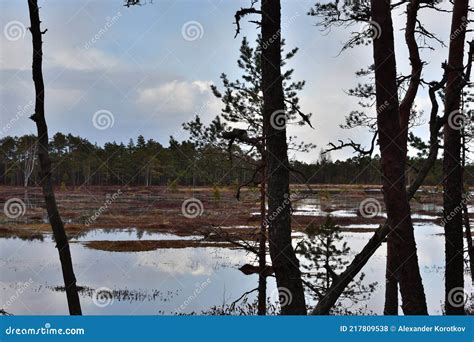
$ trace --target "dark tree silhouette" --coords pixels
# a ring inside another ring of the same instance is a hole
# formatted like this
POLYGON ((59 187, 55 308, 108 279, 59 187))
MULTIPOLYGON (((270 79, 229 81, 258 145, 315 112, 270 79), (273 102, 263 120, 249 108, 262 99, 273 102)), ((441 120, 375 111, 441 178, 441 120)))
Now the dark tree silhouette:
POLYGON ((291 230, 291 210, 289 200, 290 165, 288 161, 286 127, 277 127, 274 121, 277 113, 285 110, 285 103, 281 70, 281 11, 280 0, 262 0, 261 10, 262 14, 261 27, 262 41, 267 45, 262 51, 262 86, 264 102, 263 108, 264 124, 267 145, 268 205, 269 229, 269 244, 270 254, 278 288, 281 296, 286 296, 290 293, 292 298, 282 308, 282 315, 306 315, 306 309, 304 292, 299 263, 292 245, 291 230))
POLYGON ((41 173, 40 183, 41 183, 47 211, 53 234, 59 254, 69 309, 70 315, 81 315, 82 313, 76 283, 68 240, 57 206, 51 176, 51 161, 49 155, 49 150, 48 131, 45 116, 44 104, 45 92, 42 70, 42 60, 43 56, 42 45, 42 36, 47 30, 41 31, 41 22, 39 16, 39 11, 37 0, 28 0, 29 13, 31 25, 30 30, 32 35, 33 53, 33 57, 32 72, 36 95, 35 104, 35 112, 31 118, 36 123, 38 136, 38 151, 41 173))
POLYGON ((464 77, 464 67, 463 63, 465 38, 467 23, 469 0, 455 0, 453 10, 447 70, 447 83, 445 91, 445 113, 449 116, 444 126, 444 161, 443 165, 444 173, 444 199, 445 261, 446 265, 445 276, 445 312, 449 315, 464 314, 464 308, 453 301, 453 292, 460 292, 464 288, 463 261, 463 229, 462 214, 463 174, 461 162, 461 132, 460 121, 465 120, 461 111, 461 93, 466 81, 464 77))
MULTIPOLYGON (((398 138, 389 147, 397 146, 402 153, 391 161, 400 160, 402 164, 397 172, 403 176, 408 142, 408 130, 410 121, 413 121, 413 103, 422 80, 421 75, 423 64, 419 55, 419 48, 415 37, 415 33, 425 38, 434 39, 438 41, 434 35, 424 29, 417 17, 421 2, 417 0, 409 0, 407 6, 407 19, 405 29, 405 40, 409 53, 409 57, 412 68, 409 76, 397 78, 393 45, 393 28, 390 20, 391 38, 392 42, 385 42, 388 46, 386 57, 393 57, 393 60, 384 61, 383 67, 389 64, 393 67, 390 83, 395 85, 391 90, 392 95, 384 97, 396 99, 392 104, 388 101, 379 102, 381 96, 377 96, 378 128, 372 118, 363 113, 354 112, 347 118, 345 128, 365 126, 375 132, 370 150, 365 150, 351 140, 348 144, 341 141, 340 147, 332 144, 330 150, 351 147, 361 156, 373 154, 374 142, 380 128, 380 117, 391 111, 393 116, 398 122, 393 121, 392 125, 398 125, 398 134, 392 135, 398 138), (400 104, 398 104, 397 89, 408 79, 408 85, 400 104)), ((321 17, 322 21, 319 25, 326 29, 334 25, 343 26, 356 22, 368 22, 371 29, 366 32, 360 32, 356 34, 344 45, 343 50, 359 44, 368 45, 366 37, 373 38, 380 43, 384 32, 387 28, 383 28, 378 21, 374 19, 373 6, 363 3, 356 3, 339 8, 337 2, 326 4, 316 4, 309 14, 321 17)), ((334 304, 343 289, 360 270, 373 252, 373 248, 377 248, 389 232, 389 226, 386 222, 377 232, 340 277, 340 281, 335 283, 330 294, 319 302, 313 313, 318 314, 328 313, 330 306, 334 304)), ((438 140, 438 133, 443 121, 437 117, 438 107, 435 93, 445 85, 445 78, 440 82, 432 82, 429 86, 433 108, 430 118, 430 144, 425 146, 429 151, 428 157, 418 172, 415 181, 411 184, 406 197, 399 195, 403 202, 405 198, 411 199, 436 161, 439 147, 438 140)), ((390 234, 388 238, 386 289, 386 297, 385 314, 398 314, 398 279, 395 271, 399 269, 395 255, 393 245, 396 234, 390 234)), ((376 74, 376 90, 370 85, 360 86, 348 94, 370 100, 375 96, 380 95, 381 85, 377 80, 376 74)), ((389 0, 386 5, 387 13, 406 2, 399 2, 392 5, 389 0)), ((366 71, 362 70, 357 74, 361 77, 381 67, 376 64, 366 71)), ((430 8, 437 9, 435 3, 423 4, 423 8, 430 8)), ((417 262, 414 262, 413 269, 419 270, 417 262)), ((408 201, 404 210, 410 213, 408 201)), ((407 225, 413 229, 410 219, 407 225)), ((420 141, 412 135, 411 140, 420 141)), ((382 169, 384 162, 384 155, 382 155, 382 169)), ((416 246, 413 238, 413 245, 416 252, 416 246)), ((385 162, 385 171, 389 171, 385 162)), ((384 187, 384 192, 387 202, 387 195, 384 187)), ((404 183, 405 179, 397 178, 404 183)), ((365 107, 370 105, 361 104, 365 107)))
MULTIPOLYGON (((318 301, 325 296, 331 288, 331 284, 338 279, 337 272, 343 269, 349 262, 347 259, 351 251, 347 242, 345 241, 340 229, 328 214, 325 222, 319 226, 311 225, 305 230, 306 236, 298 245, 297 253, 303 255, 306 261, 301 267, 308 272, 303 273, 305 281, 305 285, 311 290, 314 299, 318 301)), ((361 273, 359 277, 352 282, 343 292, 338 303, 331 309, 331 314, 354 314, 354 312, 345 307, 347 303, 351 306, 360 302, 367 301, 375 290, 377 283, 363 284, 365 274, 361 273)))
POLYGON ((406 143, 403 132, 408 129, 408 120, 402 120, 399 109, 395 53, 390 1, 371 0, 371 18, 380 28, 379 37, 373 41, 376 93, 376 99, 378 111, 377 120, 379 132, 379 141, 381 153, 381 162, 383 190, 388 222, 390 229, 390 236, 388 240, 388 259, 393 258, 391 266, 396 279, 399 283, 402 297, 402 307, 405 314, 427 314, 426 300, 420 273, 409 203, 405 187, 405 159, 406 143))
MULTIPOLYGON (((417 18, 420 5, 420 0, 410 0, 407 6, 406 14, 407 18, 405 29, 405 41, 408 48, 411 67, 410 81, 406 92, 399 105, 400 125, 402 131, 401 140, 403 151, 403 157, 406 161, 407 156, 409 123, 413 105, 421 80, 421 73, 423 68, 423 64, 420 58, 419 50, 415 35, 418 18, 417 18)), ((392 251, 396 248, 394 238, 397 234, 391 234, 388 236, 387 247, 386 284, 384 315, 394 315, 398 314, 398 284, 396 274, 398 267, 397 262, 393 256, 392 251)))
MULTIPOLYGON (((338 281, 333 282, 327 295, 322 298, 312 312, 312 314, 317 315, 328 314, 344 290, 362 269, 375 252, 385 240, 390 231, 390 227, 387 221, 383 225, 379 227, 360 252, 355 256, 353 260, 338 277, 338 281)), ((428 155, 421 166, 414 181, 412 182, 407 191, 407 197, 409 200, 413 198, 416 192, 423 183, 437 161, 437 156, 440 148, 438 138, 439 133, 446 119, 446 114, 442 117, 438 117, 439 106, 436 93, 443 88, 446 83, 446 75, 441 81, 429 83, 429 94, 432 105, 430 116, 430 139, 428 155)))
MULTIPOLYGON (((241 188, 256 186, 260 189, 260 215, 261 221, 258 239, 259 247, 251 248, 250 252, 256 252, 259 266, 245 265, 240 269, 246 274, 259 273, 258 300, 258 313, 263 316, 266 312, 266 278, 273 273, 272 267, 266 264, 267 246, 266 183, 267 185, 266 136, 263 127, 263 110, 261 57, 263 44, 262 39, 258 36, 256 47, 252 48, 244 37, 240 49, 240 56, 237 64, 243 73, 241 77, 234 81, 230 81, 225 73, 221 75, 222 82, 225 89, 221 93, 216 86, 212 86, 212 90, 217 98, 221 99, 224 106, 220 115, 213 120, 209 126, 205 127, 198 116, 190 122, 183 124, 183 128, 190 132, 190 140, 200 148, 202 154, 215 153, 216 148, 227 149, 229 158, 235 167, 249 170, 252 174, 250 180, 239 184, 235 198, 240 199, 241 188), (232 128, 233 124, 243 125, 244 129, 232 128)), ((284 119, 299 124, 304 124, 304 120, 296 121, 300 111, 298 92, 303 88, 305 81, 292 81, 293 68, 284 72, 283 79, 286 85, 284 93, 285 99, 291 106, 284 119)), ((294 143, 295 137, 290 137, 290 147, 297 151, 306 152, 313 147, 312 144, 294 143)), ((295 48, 285 54, 285 61, 282 61, 282 68, 299 50, 295 48)), ((217 230, 216 233, 231 240, 222 230, 217 230)), ((235 243, 242 243, 235 241, 229 241, 235 243)))
MULTIPOLYGON (((201 153, 201 149, 192 142, 171 140, 171 144, 166 147, 149 138, 144 146, 135 142, 127 145, 115 142, 108 142, 101 146, 96 145, 81 137, 57 133, 49 140, 50 154, 53 166, 52 173, 52 180, 55 186, 66 188, 70 186, 96 186, 128 184, 132 186, 149 186, 169 185, 173 182, 177 185, 192 185, 199 186, 216 184, 234 186, 238 184, 254 185, 253 178, 255 160, 236 158, 232 164, 228 157, 228 145, 218 147, 215 143, 204 148, 213 153, 201 153), (107 161, 105 165, 101 162, 105 157, 107 161), (186 156, 178 151, 186 151, 186 156), (215 168, 216 162, 220 168, 215 168)), ((296 160, 290 161, 292 169, 296 171, 291 176, 291 184, 353 184, 355 174, 359 184, 375 184, 380 181, 379 156, 372 157, 354 157, 346 160, 320 161, 309 163, 296 160)), ((25 136, 15 137, 6 136, 0 140, 0 184, 21 187, 24 183, 24 160, 30 146, 23 143, 25 136)), ((413 180, 410 187, 419 182, 418 173, 426 168, 425 163, 432 160, 434 167, 426 171, 425 185, 438 185, 442 180, 442 160, 437 158, 430 143, 421 141, 419 156, 409 158, 410 168, 407 172, 413 180)), ((36 157, 34 169, 29 182, 29 186, 39 186, 39 161, 36 157)), ((474 166, 471 161, 466 161, 465 183, 472 184, 474 177, 474 166)), ((307 147, 307 144, 302 145, 289 137, 289 148, 293 150, 307 147)), ((429 88, 438 82, 426 83, 429 88)), ((436 129, 436 114, 434 124, 429 126, 436 129)), ((38 141, 35 133, 34 140, 38 141)))
MULTIPOLYGON (((472 120, 468 120, 466 125, 462 129, 462 161, 463 179, 466 183, 464 191, 464 198, 462 203, 463 209, 463 217, 467 247, 467 252, 468 256, 471 279, 474 279, 474 247, 469 219, 469 213, 467 203, 468 199, 470 196, 468 181, 464 179, 466 174, 470 174, 465 172, 467 167, 468 153, 471 151, 468 147, 474 137, 474 124, 472 120)), ((467 116, 467 118, 472 117, 473 113, 472 105, 474 102, 473 93, 469 89, 462 94, 462 100, 461 107, 467 116)), ((474 62, 474 38, 469 44, 468 60, 467 62, 465 80, 466 78, 466 86, 470 85, 472 88, 472 83, 470 83, 472 70, 472 65, 474 62)))

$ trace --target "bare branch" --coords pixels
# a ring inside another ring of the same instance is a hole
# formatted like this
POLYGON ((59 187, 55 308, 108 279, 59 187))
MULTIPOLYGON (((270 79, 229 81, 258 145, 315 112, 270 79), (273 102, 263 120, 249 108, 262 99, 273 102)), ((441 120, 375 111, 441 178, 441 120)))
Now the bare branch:
POLYGON ((332 147, 328 149, 323 152, 323 154, 325 154, 332 151, 339 150, 344 149, 342 148, 350 147, 361 156, 370 156, 372 155, 375 148, 375 144, 378 133, 378 131, 376 131, 373 136, 371 143, 370 149, 366 150, 361 147, 361 144, 355 143, 351 138, 348 143, 341 140, 338 140, 340 144, 337 146, 333 143, 331 143, 327 144, 332 147))
MULTIPOLYGON (((261 14, 263 13, 259 10, 258 10, 253 7, 257 1, 258 0, 252 0, 251 5, 249 8, 242 8, 235 13, 235 18, 236 32, 234 38, 236 38, 239 34, 241 29, 240 24, 240 20, 246 16, 252 14, 261 14)), ((251 21, 255 23, 259 24, 259 22, 251 21)))

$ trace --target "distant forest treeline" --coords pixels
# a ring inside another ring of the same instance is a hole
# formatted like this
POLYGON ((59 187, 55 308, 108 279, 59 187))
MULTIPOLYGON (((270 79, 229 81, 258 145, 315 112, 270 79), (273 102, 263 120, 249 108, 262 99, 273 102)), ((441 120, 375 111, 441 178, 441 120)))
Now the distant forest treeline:
MULTIPOLYGON (((107 143, 102 147, 91 143, 86 139, 68 134, 56 133, 50 142, 50 151, 53 162, 52 173, 55 184, 72 186, 89 185, 120 185, 124 184, 135 185, 225 185, 242 184, 250 181, 254 173, 254 167, 251 162, 247 164, 241 160, 230 161, 227 150, 219 147, 211 146, 203 149, 188 141, 179 142, 171 137, 168 148, 153 140, 145 140, 143 136, 139 136, 136 141, 131 140, 127 145, 115 142, 107 143)), ((379 184, 381 180, 379 157, 352 158, 344 161, 334 161, 322 154, 317 157, 318 162, 310 164, 296 161, 291 162, 293 168, 292 183, 328 184, 379 184)), ((21 186, 25 185, 25 174, 31 161, 35 137, 30 134, 20 137, 5 137, 0 140, 0 184, 4 185, 21 186)), ((442 163, 439 159, 426 178, 425 185, 440 185, 442 178, 442 163)), ((416 174, 417 167, 421 165, 423 158, 409 158, 410 169, 406 172, 409 180, 416 174)), ((35 159, 35 165, 28 181, 29 185, 39 185, 39 168, 35 159)), ((465 180, 467 184, 473 185, 474 164, 466 167, 465 180)))

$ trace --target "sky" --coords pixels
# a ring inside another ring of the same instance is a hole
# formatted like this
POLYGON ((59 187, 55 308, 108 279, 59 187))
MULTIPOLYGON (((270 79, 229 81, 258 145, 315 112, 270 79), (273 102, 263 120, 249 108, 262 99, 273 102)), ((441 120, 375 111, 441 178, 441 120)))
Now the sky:
MULTIPOLYGON (((156 140, 167 146, 170 135, 179 140, 187 139, 181 125, 199 114, 206 124, 220 112, 221 104, 211 93, 210 84, 222 89, 220 74, 224 72, 232 79, 240 77, 237 65, 240 44, 244 35, 253 43, 259 30, 255 24, 247 22, 257 17, 243 19, 241 34, 235 39, 234 15, 236 10, 249 5, 250 0, 156 0, 143 6, 123 7, 123 0, 40 0, 42 28, 49 30, 43 37, 46 118, 51 136, 58 132, 78 135, 100 145, 110 141, 127 143, 139 135, 156 140)), ((346 130, 339 128, 348 112, 358 109, 356 99, 348 97, 345 92, 361 81, 354 77, 354 72, 373 63, 372 46, 365 46, 339 52, 352 33, 363 29, 361 24, 324 32, 316 26, 317 18, 306 15, 315 0, 282 0, 282 34, 288 48, 299 47, 299 52, 286 67, 295 69, 294 80, 306 80, 306 87, 300 94, 302 111, 313 113, 312 122, 315 129, 305 126, 289 126, 288 134, 318 145, 311 153, 290 153, 290 158, 314 163, 319 157, 319 151, 329 143, 350 138, 368 147, 372 135, 364 129, 346 130)), ((31 36, 27 29, 29 25, 27 0, 0 0, 0 138, 36 133, 35 123, 27 118, 33 113, 34 90, 31 76, 31 36)), ((425 81, 441 80, 441 62, 447 59, 447 48, 433 41, 434 50, 422 49, 421 59, 428 63, 423 73, 425 81)), ((402 29, 406 20, 402 10, 393 14, 398 73, 408 75, 410 68, 402 29)), ((423 10, 419 19, 445 43, 449 44, 450 14, 423 10)), ((426 89, 420 89, 416 102, 417 108, 423 111, 426 123, 431 106, 426 89)), ((332 159, 344 159, 352 156, 352 150, 332 152, 332 159)), ((428 128, 427 124, 414 128, 414 133, 427 140, 428 128)))

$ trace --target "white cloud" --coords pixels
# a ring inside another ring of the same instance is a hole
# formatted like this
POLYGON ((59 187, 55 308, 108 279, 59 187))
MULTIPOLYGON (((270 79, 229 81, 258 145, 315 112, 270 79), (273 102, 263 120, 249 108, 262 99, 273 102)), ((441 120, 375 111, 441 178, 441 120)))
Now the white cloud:
MULTIPOLYGON (((118 58, 102 50, 96 48, 84 49, 76 49, 67 47, 52 52, 48 51, 44 58, 44 67, 58 67, 70 70, 86 71, 101 70, 105 70, 113 67, 117 67, 123 64, 118 58)), ((4 39, 0 39, 0 43, 5 49, 2 48, 0 55, 0 70, 31 70, 31 46, 26 44, 26 40, 19 42, 9 42, 4 39)))
POLYGON ((63 67, 72 70, 78 70, 82 71, 106 69, 119 66, 120 62, 117 58, 101 50, 94 48, 85 50, 75 49, 77 50, 69 49, 63 49, 58 53, 52 56, 51 62, 51 66, 63 67))
POLYGON ((78 89, 52 88, 48 90, 48 96, 45 101, 50 101, 50 110, 61 111, 66 110, 72 107, 78 100, 82 95, 82 91, 78 89))
POLYGON ((20 40, 16 41, 10 41, 6 39, 2 34, 0 37, 0 70, 24 70, 31 69, 31 41, 28 36, 20 40))
POLYGON ((138 90, 138 97, 137 101, 139 105, 152 108, 156 112, 167 114, 198 114, 202 116, 207 112, 213 112, 217 115, 219 108, 219 102, 212 93, 210 87, 213 82, 207 81, 179 81, 176 80, 154 87, 143 88, 138 90))

